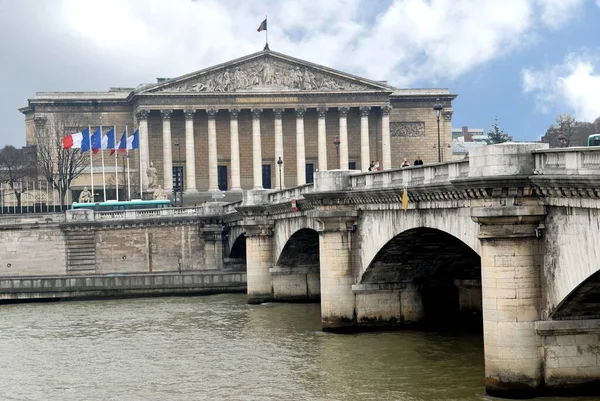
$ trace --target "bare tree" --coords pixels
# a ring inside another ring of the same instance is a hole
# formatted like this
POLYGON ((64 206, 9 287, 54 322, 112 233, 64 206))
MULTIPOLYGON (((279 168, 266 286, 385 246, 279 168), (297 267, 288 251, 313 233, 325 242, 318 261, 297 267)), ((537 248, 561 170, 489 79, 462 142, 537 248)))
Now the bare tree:
POLYGON ((20 208, 23 189, 23 181, 27 179, 35 179, 37 175, 35 149, 31 147, 25 147, 18 149, 10 145, 6 145, 0 152, 0 179, 8 184, 13 192, 17 202, 16 206, 20 208))
POLYGON ((62 137, 71 134, 82 129, 84 122, 81 116, 73 114, 53 115, 43 121, 36 121, 36 127, 35 138, 37 145, 38 170, 40 175, 55 189, 59 192, 60 202, 61 206, 65 207, 65 198, 73 180, 80 176, 89 162, 88 156, 81 153, 80 149, 63 149, 62 137))
POLYGON ((555 127, 559 130, 559 141, 563 142, 565 147, 570 147, 572 142, 573 137, 576 132, 577 127, 577 123, 576 119, 572 116, 563 112, 562 114, 558 115, 556 119, 556 123, 555 127))

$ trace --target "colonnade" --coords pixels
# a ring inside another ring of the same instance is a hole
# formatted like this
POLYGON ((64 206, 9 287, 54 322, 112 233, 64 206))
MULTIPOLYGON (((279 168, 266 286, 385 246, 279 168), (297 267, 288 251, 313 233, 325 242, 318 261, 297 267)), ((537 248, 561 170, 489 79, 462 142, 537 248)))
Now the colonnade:
MULTIPOLYGON (((183 110, 185 118, 186 168, 185 193, 197 193, 196 183, 194 133, 193 118, 198 110, 191 108, 183 110)), ((261 126, 260 121, 263 108, 252 108, 252 161, 253 189, 263 189, 262 166, 263 153, 261 143, 261 126)), ((204 109, 208 117, 208 191, 218 191, 218 163, 216 123, 217 108, 204 109)), ((231 191, 241 191, 238 117, 240 112, 239 108, 228 109, 230 120, 230 143, 231 191)), ((163 147, 163 186, 165 191, 170 192, 173 188, 172 173, 171 116, 174 109, 161 109, 163 147)), ((306 162, 304 116, 308 108, 304 107, 294 108, 296 115, 296 157, 297 185, 306 185, 305 166, 306 162)), ((369 131, 369 117, 372 107, 364 106, 360 108, 360 163, 362 171, 367 171, 370 164, 369 131)), ((335 108, 317 107, 318 170, 325 171, 329 167, 327 163, 326 118, 328 110, 335 108)), ((339 114, 339 164, 336 168, 347 169, 349 165, 347 117, 350 107, 337 107, 339 114)), ((381 112, 382 169, 391 169, 391 148, 389 120, 390 106, 377 107, 381 112)), ((150 110, 142 109, 136 112, 139 127, 141 164, 143 169, 147 169, 149 162, 148 116, 150 110)), ((283 156, 284 151, 282 118, 285 108, 274 108, 274 161, 283 156)), ((285 170, 283 165, 275 170, 276 182, 280 182, 285 170)), ((147 176, 142 175, 144 189, 148 187, 147 176)))

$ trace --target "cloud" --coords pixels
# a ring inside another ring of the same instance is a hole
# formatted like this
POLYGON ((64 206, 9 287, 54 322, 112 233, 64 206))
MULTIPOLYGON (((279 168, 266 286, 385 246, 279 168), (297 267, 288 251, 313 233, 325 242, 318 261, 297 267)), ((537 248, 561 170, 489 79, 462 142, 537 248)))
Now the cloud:
MULTIPOLYGON (((562 27, 564 25, 578 13, 584 2, 584 0, 537 0, 537 6, 540 10, 540 18, 543 23, 549 27, 555 29, 562 27)), ((600 0, 596 0, 600 3, 600 0)))
POLYGON ((600 116, 600 54, 588 54, 580 52, 569 54, 561 64, 552 66, 541 70, 523 69, 522 74, 522 85, 524 92, 534 94, 537 105, 541 111, 547 113, 553 110, 567 108, 573 113, 578 120, 592 121, 600 116))
MULTIPOLYGON (((37 91, 104 90, 112 86, 130 87, 151 82, 157 77, 174 77, 255 52, 263 48, 265 35, 255 32, 268 9, 269 22, 268 31, 270 46, 273 50, 376 80, 387 80, 395 86, 447 86, 452 79, 462 76, 529 44, 547 27, 554 29, 568 23, 581 7, 581 0, 514 0, 492 1, 470 0, 331 0, 323 1, 289 0, 285 1, 267 0, 242 1, 234 0, 144 0, 56 0, 52 2, 25 0, 14 2, 0 0, 0 42, 4 62, 0 64, 0 77, 7 77, 3 90, 7 95, 0 98, 0 116, 11 133, 23 132, 22 117, 15 110, 37 91)), ((0 143, 9 138, 0 136, 0 143)))

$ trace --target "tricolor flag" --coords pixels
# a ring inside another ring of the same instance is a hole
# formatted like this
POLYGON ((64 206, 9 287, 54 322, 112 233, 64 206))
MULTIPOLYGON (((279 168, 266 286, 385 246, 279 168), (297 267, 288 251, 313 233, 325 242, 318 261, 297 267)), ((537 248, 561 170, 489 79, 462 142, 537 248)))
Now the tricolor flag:
POLYGON ((115 130, 116 129, 112 128, 102 137, 102 141, 101 148, 103 149, 107 149, 111 150, 110 155, 113 155, 115 151, 116 147, 116 139, 115 130))
POLYGON ((117 147, 119 153, 125 152, 127 149, 127 131, 125 130, 122 135, 117 147))
POLYGON ((268 30, 267 29, 267 20, 265 17, 265 19, 259 26, 257 30, 259 32, 268 30))
POLYGON ((127 150, 139 149, 139 131, 137 128, 136 130, 133 134, 133 135, 127 138, 127 150))
POLYGON ((62 140, 63 145, 63 149, 81 149, 84 138, 89 138, 89 132, 88 127, 81 132, 76 133, 65 136, 62 140))

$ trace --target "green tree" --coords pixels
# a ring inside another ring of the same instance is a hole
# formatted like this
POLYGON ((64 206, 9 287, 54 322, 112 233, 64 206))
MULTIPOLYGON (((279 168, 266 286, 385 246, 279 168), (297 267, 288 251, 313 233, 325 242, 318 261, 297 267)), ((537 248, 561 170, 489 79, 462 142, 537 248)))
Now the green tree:
POLYGON ((497 144, 506 142, 511 139, 504 131, 504 129, 500 127, 500 124, 496 116, 494 122, 488 132, 488 141, 487 139, 488 144, 497 144))

